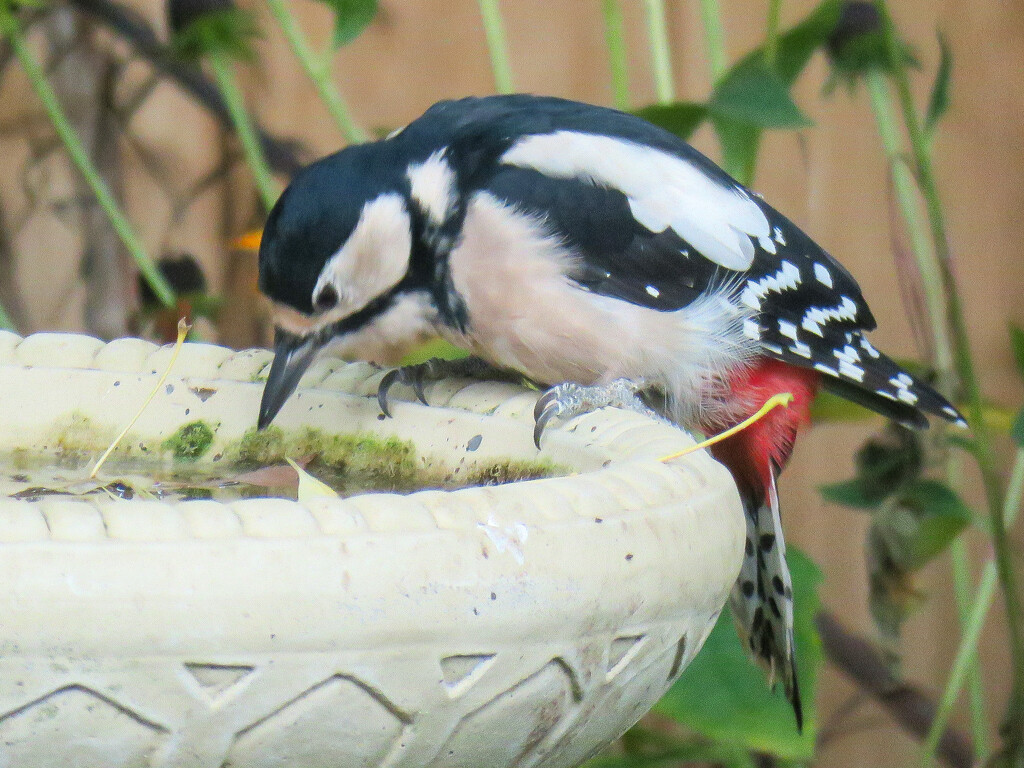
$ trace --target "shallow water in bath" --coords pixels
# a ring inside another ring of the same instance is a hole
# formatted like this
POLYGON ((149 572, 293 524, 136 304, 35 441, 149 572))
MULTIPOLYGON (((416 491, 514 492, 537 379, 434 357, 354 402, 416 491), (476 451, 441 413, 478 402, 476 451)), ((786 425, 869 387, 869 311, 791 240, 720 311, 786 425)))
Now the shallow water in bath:
MULTIPOLYGON (((285 462, 263 466, 241 465, 192 465, 169 461, 112 459, 105 463, 97 479, 88 479, 95 459, 45 457, 20 455, 0 458, 0 497, 32 501, 59 498, 90 498, 157 500, 169 502, 203 499, 225 502, 261 497, 297 500, 297 473, 285 462)), ((498 464, 469 473, 395 472, 384 464, 365 470, 325 465, 312 462, 304 470, 327 485, 342 498, 372 492, 390 492, 407 493, 428 488, 451 489, 552 475, 552 467, 538 467, 525 472, 517 466, 511 475, 507 464, 498 464)))
MULTIPOLYGON (((98 497, 171 501, 210 499, 224 502, 256 497, 297 498, 297 474, 285 463, 261 467, 239 466, 193 466, 171 463, 119 460, 108 460, 97 479, 89 480, 93 460, 20 457, 0 464, 0 496, 31 501, 51 498, 98 497)), ((379 473, 364 473, 324 466, 309 466, 306 470, 342 496, 350 496, 368 492, 409 492, 415 489, 406 477, 388 478, 379 473)), ((457 487, 454 483, 443 482, 420 487, 457 487)))

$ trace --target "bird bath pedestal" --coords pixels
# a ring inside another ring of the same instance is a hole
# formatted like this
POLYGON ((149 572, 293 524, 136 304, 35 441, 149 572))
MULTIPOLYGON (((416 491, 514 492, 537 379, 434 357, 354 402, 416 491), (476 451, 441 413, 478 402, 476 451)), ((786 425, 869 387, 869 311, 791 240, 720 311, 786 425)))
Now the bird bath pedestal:
MULTIPOLYGON (((313 426, 325 432, 356 432, 411 441, 418 466, 468 474, 517 462, 548 461, 568 475, 503 485, 310 500, 250 499, 231 502, 120 500, 98 495, 17 500, 0 496, 0 764, 3 768, 169 766, 193 768, 437 766, 570 768, 601 749, 645 713, 700 650, 739 572, 744 535, 739 499, 729 474, 702 451, 666 465, 656 459, 689 443, 684 433, 633 414, 604 410, 548 429, 541 454, 533 447, 531 412, 537 393, 505 384, 444 381, 427 388, 432 407, 395 401, 393 419, 381 420, 374 394, 380 371, 326 360, 316 364, 276 422, 286 435, 313 426)), ((39 334, 24 339, 0 331, 0 454, 13 463, 28 456, 100 450, 134 415, 167 365, 171 350, 130 338, 106 344, 85 336, 39 334)), ((186 457, 197 463, 228 461, 254 423, 269 354, 190 343, 123 445, 135 456, 169 456, 183 425, 203 422, 213 435, 186 457)), ((0 479, 14 471, 0 463, 0 479)))

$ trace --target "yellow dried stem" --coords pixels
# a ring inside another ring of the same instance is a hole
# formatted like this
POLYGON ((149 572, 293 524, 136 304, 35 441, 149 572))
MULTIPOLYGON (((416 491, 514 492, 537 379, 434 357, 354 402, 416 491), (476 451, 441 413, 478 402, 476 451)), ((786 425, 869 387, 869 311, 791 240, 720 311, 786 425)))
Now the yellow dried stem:
POLYGON ((794 398, 792 393, 786 392, 774 395, 766 401, 764 405, 754 414, 745 420, 722 432, 683 450, 660 458, 660 462, 667 462, 708 447, 729 437, 747 428, 761 419, 774 408, 781 406, 787 408, 794 398))
POLYGON ((177 337, 171 357, 167 367, 150 394, 131 420, 112 442, 97 462, 89 475, 89 479, 95 479, 102 466, 124 437, 137 421, 161 388, 174 365, 191 325, 186 322, 185 317, 178 320, 177 337))

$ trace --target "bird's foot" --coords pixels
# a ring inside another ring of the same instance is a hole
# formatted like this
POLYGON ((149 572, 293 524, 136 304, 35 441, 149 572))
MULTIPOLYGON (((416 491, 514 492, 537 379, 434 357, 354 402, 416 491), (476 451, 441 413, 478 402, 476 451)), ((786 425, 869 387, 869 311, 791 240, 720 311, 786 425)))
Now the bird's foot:
MULTIPOLYGON (((387 372, 381 380, 378 387, 377 396, 381 410, 385 416, 391 417, 388 398, 390 389, 396 384, 403 384, 411 387, 419 401, 428 406, 424 388, 427 383, 453 377, 508 380, 513 375, 495 368, 485 361, 474 356, 453 360, 434 358, 419 364, 395 368, 387 372)), ((516 373, 515 380, 523 379, 516 373)))
POLYGON ((645 383, 624 379, 617 379, 606 385, 586 386, 571 382, 564 383, 550 388, 538 399, 534 412, 535 421, 534 438, 536 446, 540 449, 540 440, 544 430, 550 421, 555 418, 566 419, 585 414, 604 407, 615 407, 636 412, 646 416, 661 420, 661 416, 644 402, 640 394, 645 388, 645 383))

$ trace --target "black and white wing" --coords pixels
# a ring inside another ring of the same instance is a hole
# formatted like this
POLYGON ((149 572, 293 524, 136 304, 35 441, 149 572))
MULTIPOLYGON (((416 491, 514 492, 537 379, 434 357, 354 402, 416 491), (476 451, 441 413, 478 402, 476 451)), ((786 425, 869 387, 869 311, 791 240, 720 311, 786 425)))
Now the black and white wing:
POLYGON ((477 182, 497 197, 539 217, 583 259, 574 279, 587 289, 662 311, 677 310, 722 285, 734 286, 734 297, 751 312, 743 331, 768 356, 822 373, 826 385, 844 396, 908 425, 925 426, 924 412, 957 422, 961 417, 944 398, 876 350, 862 334, 876 326, 858 285, 846 269, 788 220, 683 141, 638 118, 615 111, 553 99, 520 96, 448 104, 468 110, 461 130, 465 144, 492 152, 490 170, 477 182))

